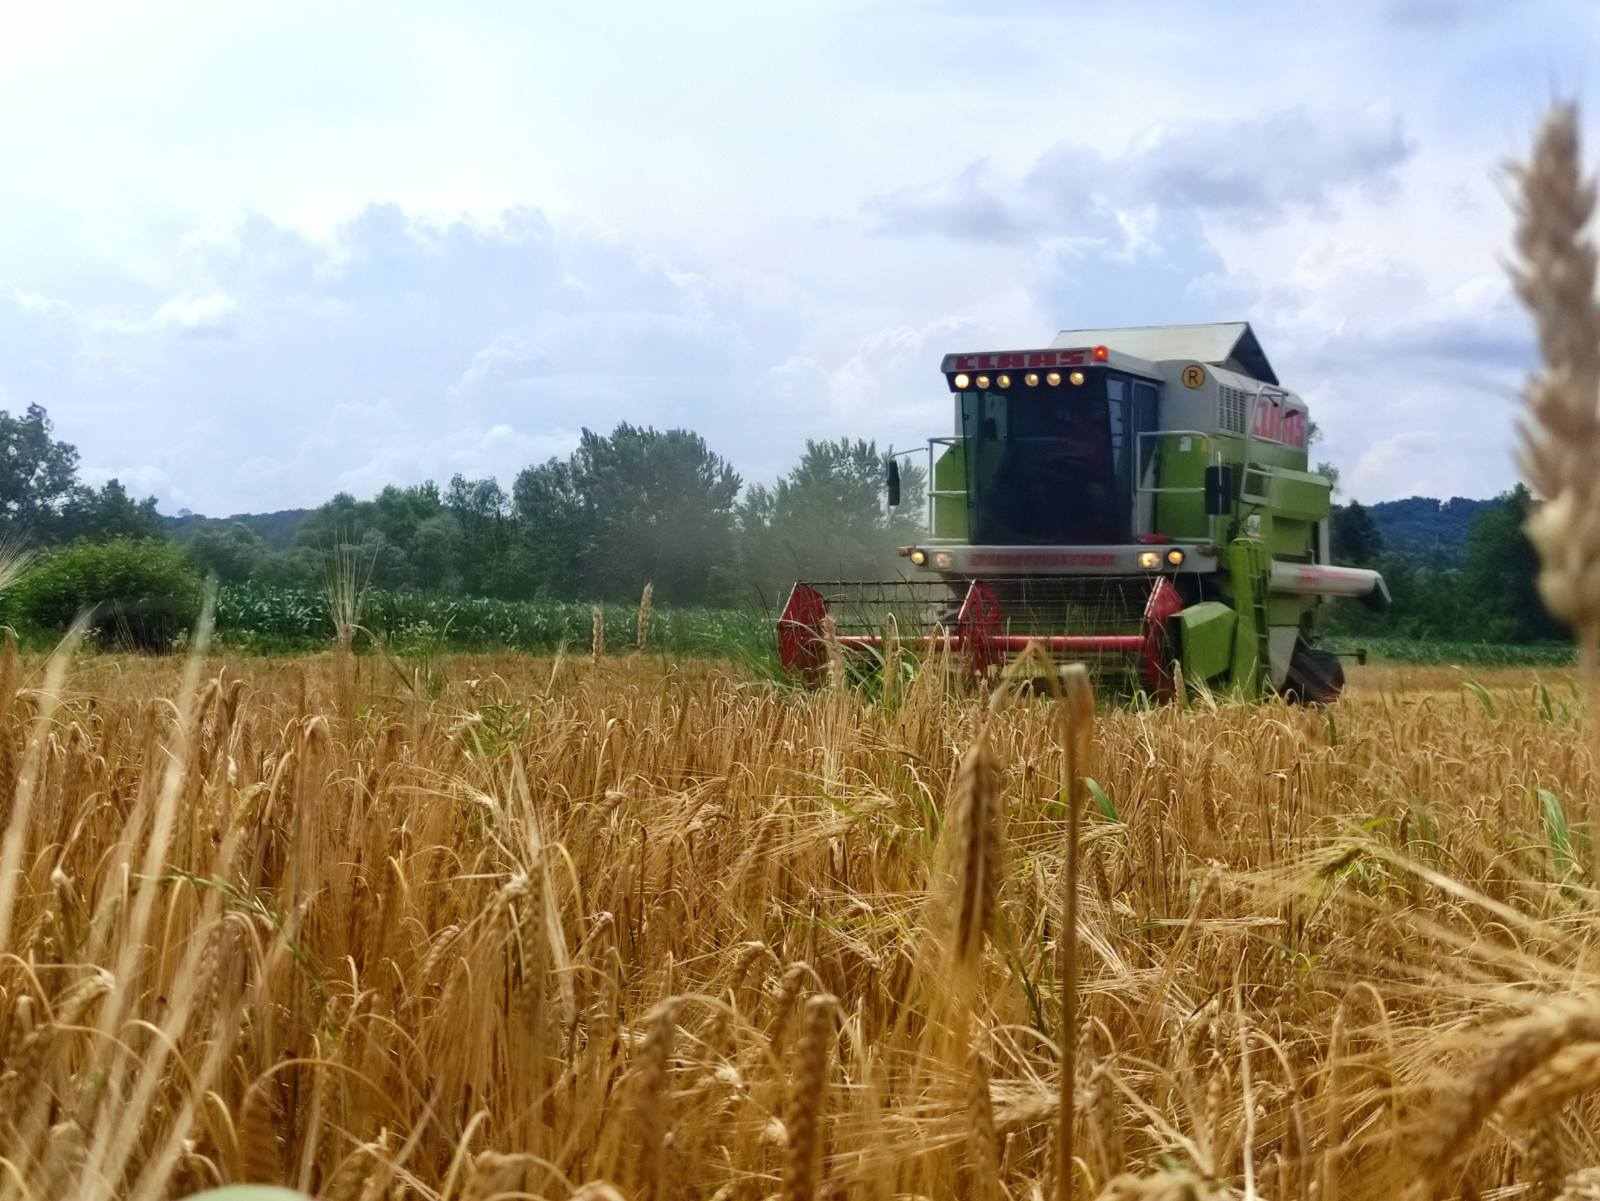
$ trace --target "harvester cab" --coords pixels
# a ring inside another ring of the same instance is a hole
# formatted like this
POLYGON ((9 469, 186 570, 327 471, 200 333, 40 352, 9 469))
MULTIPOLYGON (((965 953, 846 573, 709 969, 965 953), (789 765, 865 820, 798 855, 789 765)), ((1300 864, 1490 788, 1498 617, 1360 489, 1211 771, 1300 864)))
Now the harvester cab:
MULTIPOLYGON (((894 581, 805 581, 794 586, 778 624, 780 656, 786 668, 816 680, 832 656, 860 660, 930 650, 976 675, 987 675, 1032 644, 1058 661, 1084 661, 1101 674, 1121 674, 1151 695, 1170 696, 1178 679, 1259 694, 1273 688, 1304 701, 1331 701, 1344 685, 1340 661, 1315 643, 1318 620, 1326 599, 1351 596, 1381 607, 1389 602, 1384 580, 1374 571, 1336 566, 1329 561, 1330 480, 1308 469, 1308 407, 1281 385, 1248 323, 1238 323, 1064 331, 1045 349, 948 354, 940 366, 953 406, 953 432, 927 440, 927 537, 899 550, 905 565, 894 581)), ((890 458, 888 501, 899 503, 899 469, 890 458)))

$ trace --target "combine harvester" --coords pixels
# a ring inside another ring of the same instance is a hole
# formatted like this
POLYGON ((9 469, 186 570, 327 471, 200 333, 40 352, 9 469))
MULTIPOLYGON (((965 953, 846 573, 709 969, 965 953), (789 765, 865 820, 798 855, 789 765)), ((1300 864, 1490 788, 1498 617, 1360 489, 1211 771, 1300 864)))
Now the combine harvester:
MULTIPOLYGON (((783 665, 815 682, 831 655, 880 660, 896 646, 915 652, 944 652, 965 670, 984 678, 1033 642, 1059 662, 1084 661, 1103 676, 1119 674, 1151 696, 1171 697, 1177 679, 1260 696, 1274 689, 1300 701, 1331 702, 1344 686, 1340 660, 1315 644, 1315 629, 1324 600, 1349 596, 1383 608, 1390 598, 1382 577, 1374 571, 1331 565, 1329 552, 1330 481, 1307 468, 1308 410, 1302 399, 1282 387, 1247 323, 1065 331, 1046 349, 948 354, 940 367, 954 403, 955 433, 928 441, 928 538, 898 551, 910 567, 897 580, 796 583, 778 623, 783 665)), ((900 503, 898 458, 890 453, 889 505, 900 503)))

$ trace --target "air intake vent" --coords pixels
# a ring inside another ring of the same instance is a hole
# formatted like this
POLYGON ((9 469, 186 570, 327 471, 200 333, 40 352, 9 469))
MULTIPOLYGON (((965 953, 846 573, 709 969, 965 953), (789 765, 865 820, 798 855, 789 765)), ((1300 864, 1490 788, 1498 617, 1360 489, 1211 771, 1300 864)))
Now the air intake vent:
POLYGON ((1242 390, 1226 385, 1219 385, 1219 401, 1218 424, 1220 430, 1243 435, 1245 433, 1251 395, 1242 390))

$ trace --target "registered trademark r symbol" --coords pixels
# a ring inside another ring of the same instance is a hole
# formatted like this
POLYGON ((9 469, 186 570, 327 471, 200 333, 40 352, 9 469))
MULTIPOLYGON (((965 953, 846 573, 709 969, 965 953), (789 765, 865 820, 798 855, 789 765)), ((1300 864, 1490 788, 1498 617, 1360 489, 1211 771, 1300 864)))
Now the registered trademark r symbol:
POLYGON ((1205 383, 1206 375, 1202 366, 1191 364, 1183 369, 1181 379, 1185 386, 1191 389, 1198 389, 1205 383))

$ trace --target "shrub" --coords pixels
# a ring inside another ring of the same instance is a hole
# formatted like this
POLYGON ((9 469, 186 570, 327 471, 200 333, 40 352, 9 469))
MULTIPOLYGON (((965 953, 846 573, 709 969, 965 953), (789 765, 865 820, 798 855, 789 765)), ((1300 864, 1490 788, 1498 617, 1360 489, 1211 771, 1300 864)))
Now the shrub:
POLYGON ((9 605, 22 622, 50 632, 63 632, 81 611, 91 610, 91 633, 102 644, 149 651, 165 651, 192 628, 200 613, 203 595, 202 581, 178 546, 161 540, 116 539, 104 542, 71 544, 46 556, 17 585, 9 605))

